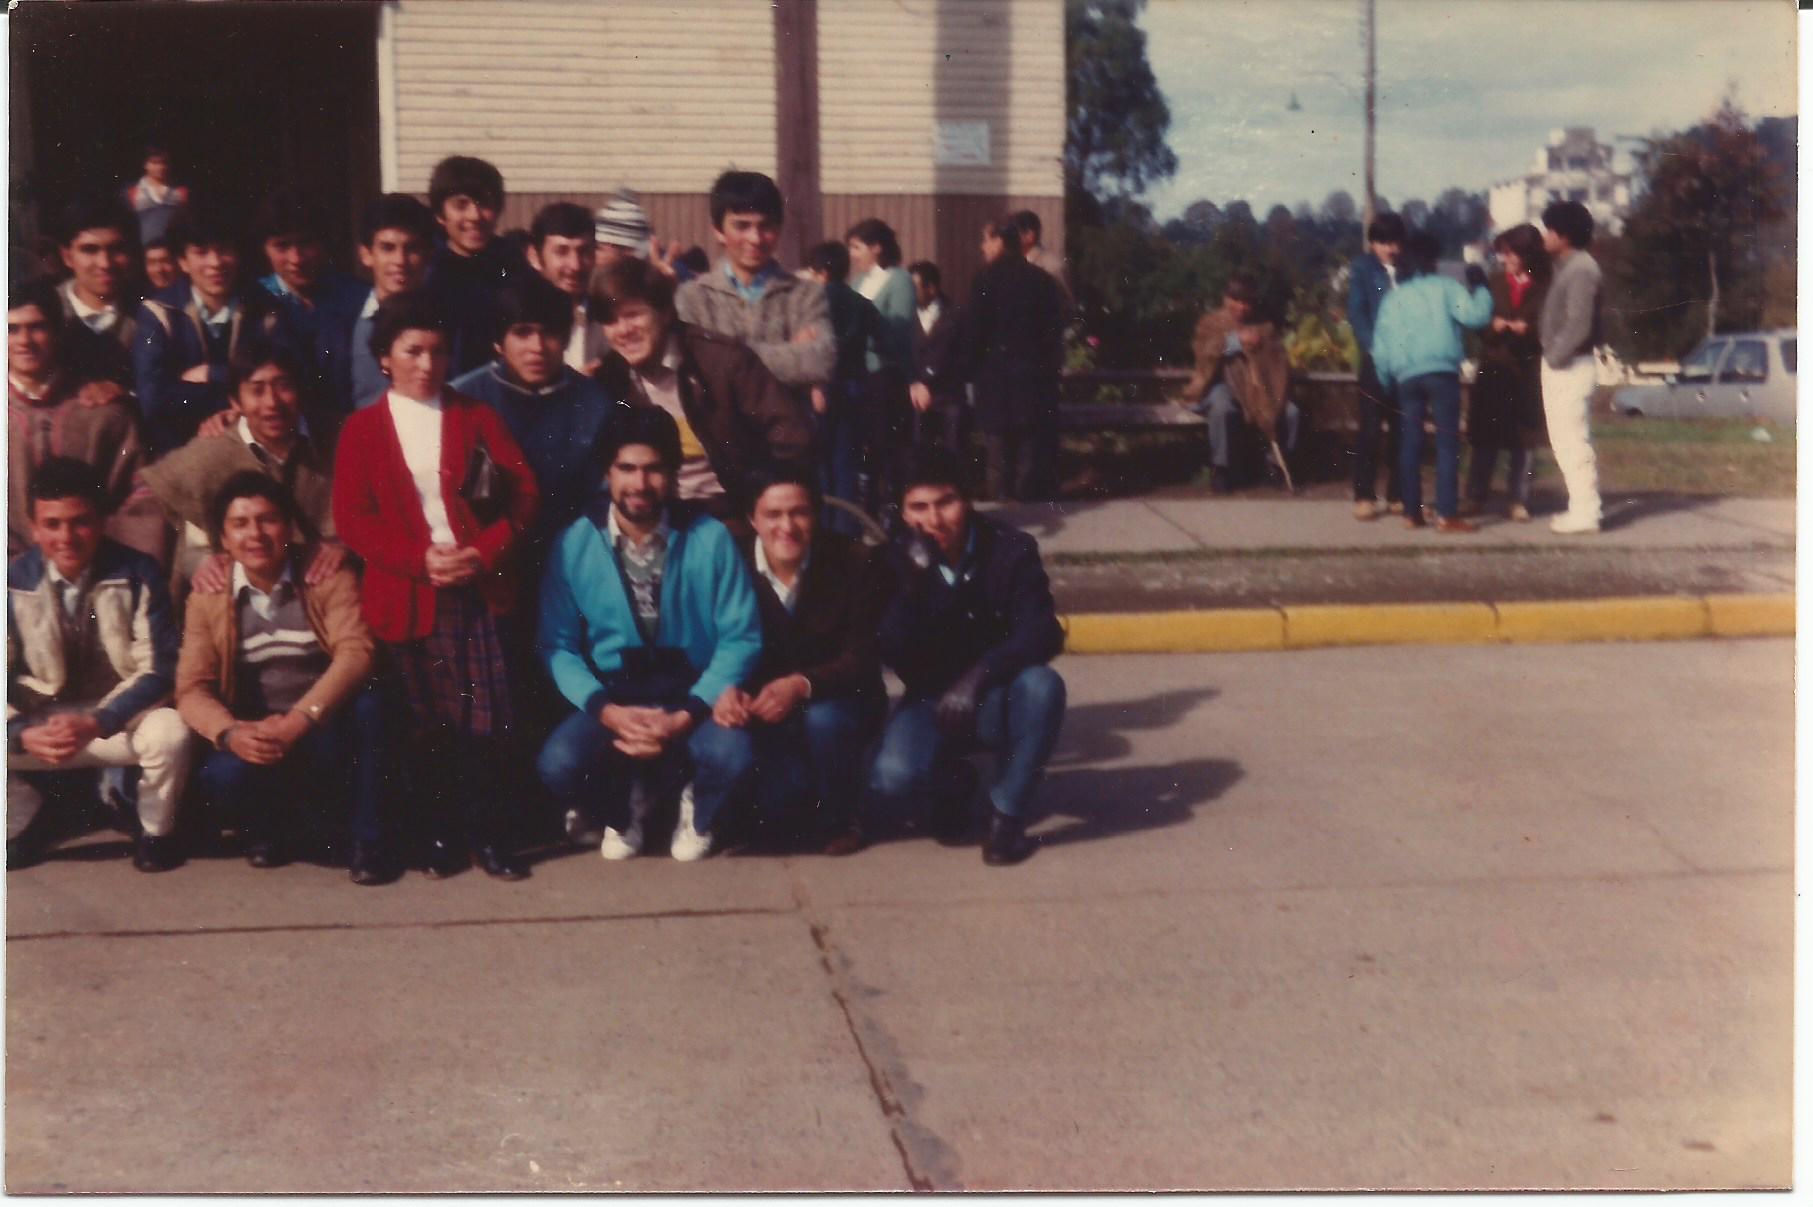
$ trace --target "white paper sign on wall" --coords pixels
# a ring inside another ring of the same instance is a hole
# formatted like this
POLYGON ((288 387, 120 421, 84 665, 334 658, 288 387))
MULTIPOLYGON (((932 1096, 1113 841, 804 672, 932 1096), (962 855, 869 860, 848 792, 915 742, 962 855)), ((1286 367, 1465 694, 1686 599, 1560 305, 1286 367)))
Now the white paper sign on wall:
POLYGON ((990 123, 985 120, 942 120, 935 123, 934 144, 934 163, 938 166, 989 166, 992 161, 991 152, 990 123))

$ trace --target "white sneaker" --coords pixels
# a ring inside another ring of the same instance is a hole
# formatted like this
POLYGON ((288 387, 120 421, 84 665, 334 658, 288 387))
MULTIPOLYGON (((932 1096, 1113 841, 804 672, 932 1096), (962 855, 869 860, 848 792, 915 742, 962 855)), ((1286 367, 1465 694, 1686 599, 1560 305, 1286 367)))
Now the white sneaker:
POLYGON ((1600 531, 1600 521, 1596 518, 1578 515, 1568 511, 1553 518, 1549 526, 1551 531, 1557 534, 1570 535, 1596 533, 1600 531))
POLYGON ((626 860, 639 854, 643 846, 643 822, 648 810, 647 796, 642 781, 639 777, 632 781, 629 799, 631 820, 627 828, 621 831, 608 826, 604 828, 600 851, 602 858, 612 861, 626 860))
POLYGON ((670 846, 670 853, 675 860, 685 862, 696 861, 706 856, 711 848, 712 836, 709 830, 701 832, 694 828, 694 800, 692 784, 688 783, 681 791, 678 804, 678 821, 670 846))

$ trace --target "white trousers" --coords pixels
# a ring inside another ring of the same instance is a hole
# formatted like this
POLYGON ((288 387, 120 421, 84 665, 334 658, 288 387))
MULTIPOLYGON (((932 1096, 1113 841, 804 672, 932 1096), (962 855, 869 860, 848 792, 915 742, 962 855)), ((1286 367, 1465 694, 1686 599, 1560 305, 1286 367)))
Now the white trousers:
POLYGON ((174 828, 178 803, 187 781, 193 754, 193 735, 174 708, 162 707, 139 715, 113 736, 95 740, 69 760, 54 764, 24 753, 9 753, 7 783, 7 836, 10 841, 25 832, 44 805, 40 790, 18 772, 64 772, 100 767, 139 767, 143 769, 138 792, 138 817, 145 833, 158 838, 170 834, 174 828))
POLYGON ((1598 376, 1594 357, 1583 354, 1558 370, 1544 360, 1541 366, 1541 386, 1549 439, 1568 492, 1568 514, 1597 523, 1602 519, 1595 454, 1590 439, 1589 406, 1598 376))

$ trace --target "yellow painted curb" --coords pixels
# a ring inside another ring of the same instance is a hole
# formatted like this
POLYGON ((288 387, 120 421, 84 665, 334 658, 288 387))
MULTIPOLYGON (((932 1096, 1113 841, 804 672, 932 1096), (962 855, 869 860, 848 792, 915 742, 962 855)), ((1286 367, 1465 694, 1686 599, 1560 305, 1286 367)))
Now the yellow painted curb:
POLYGON ((1725 637, 1758 636, 1792 636, 1796 631, 1795 596, 1791 594, 1775 595, 1713 595, 1705 598, 1712 635, 1725 637))
POLYGON ((1284 606, 1285 646, 1292 649, 1342 645, 1440 644, 1488 643, 1496 640, 1496 616, 1491 604, 1458 602, 1430 604, 1337 605, 1284 606))
POLYGON ((1064 617, 1068 652, 1082 654, 1226 652, 1277 650, 1284 648, 1284 622, 1279 610, 1267 608, 1138 613, 1094 613, 1064 617))
POLYGON ((1512 602, 1497 604, 1499 639, 1513 643, 1628 641, 1695 638, 1709 635, 1706 603, 1699 597, 1625 597, 1581 600, 1512 602))

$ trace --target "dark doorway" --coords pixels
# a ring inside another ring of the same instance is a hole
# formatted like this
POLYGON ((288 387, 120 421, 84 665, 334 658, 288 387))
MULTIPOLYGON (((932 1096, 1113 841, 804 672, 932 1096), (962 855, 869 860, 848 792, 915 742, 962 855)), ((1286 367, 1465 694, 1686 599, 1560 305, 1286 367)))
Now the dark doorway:
POLYGON ((34 228, 78 190, 123 187, 139 178, 144 144, 157 140, 169 148, 178 181, 234 214, 248 215, 264 192, 285 184, 313 193, 332 209, 335 258, 345 261, 361 207, 379 190, 377 49, 378 3, 321 1, 280 3, 260 2, 24 3, 9 13, 13 97, 12 186, 15 220, 34 228))

